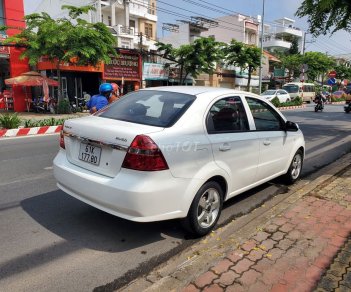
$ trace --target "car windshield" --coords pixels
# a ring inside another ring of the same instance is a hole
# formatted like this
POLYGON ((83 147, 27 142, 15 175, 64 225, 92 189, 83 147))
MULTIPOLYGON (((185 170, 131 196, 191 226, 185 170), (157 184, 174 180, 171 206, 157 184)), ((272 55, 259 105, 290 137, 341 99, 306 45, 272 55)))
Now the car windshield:
POLYGON ((196 98, 196 96, 187 94, 173 92, 150 90, 142 90, 133 92, 124 96, 120 99, 96 114, 96 115, 101 117, 148 125, 160 127, 169 127, 176 123, 193 102, 196 98))
POLYGON ((283 88, 285 90, 289 93, 297 93, 299 89, 298 85, 284 85, 283 88))
POLYGON ((276 90, 267 90, 260 95, 274 95, 276 92, 276 90))

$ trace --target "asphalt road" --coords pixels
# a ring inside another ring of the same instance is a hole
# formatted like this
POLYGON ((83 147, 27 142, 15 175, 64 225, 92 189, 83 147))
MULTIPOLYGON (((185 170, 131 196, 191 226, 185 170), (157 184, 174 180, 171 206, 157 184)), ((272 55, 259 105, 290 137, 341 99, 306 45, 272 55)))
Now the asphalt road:
MULTIPOLYGON (((155 265, 196 241, 196 240, 184 238, 184 234, 177 221, 171 221, 143 224, 130 222, 105 213, 74 199, 57 189, 52 173, 52 161, 58 150, 58 135, 51 135, 0 140, 0 281, 1 291, 107 291, 111 291, 129 281, 139 274, 150 269, 155 265)), ((351 114, 345 114, 342 110, 342 105, 327 105, 324 112, 315 113, 312 104, 304 109, 283 112, 288 119, 298 122, 305 135, 307 146, 303 177, 333 161, 351 150, 351 114)), ((285 186, 281 186, 278 179, 233 199, 227 203, 221 217, 221 224, 250 211, 272 196, 285 190, 285 186)))

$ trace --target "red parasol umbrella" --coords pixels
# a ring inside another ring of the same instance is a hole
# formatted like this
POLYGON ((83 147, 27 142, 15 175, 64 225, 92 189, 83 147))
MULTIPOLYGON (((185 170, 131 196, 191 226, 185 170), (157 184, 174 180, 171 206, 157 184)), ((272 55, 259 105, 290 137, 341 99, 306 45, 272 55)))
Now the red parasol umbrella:
POLYGON ((31 86, 41 86, 45 85, 45 83, 50 86, 58 86, 58 81, 45 77, 34 71, 30 71, 30 72, 23 73, 19 76, 7 79, 5 79, 5 84, 10 85, 31 86))
MULTIPOLYGON (((42 86, 43 88, 44 96, 44 100, 48 101, 49 95, 49 90, 48 86, 58 86, 59 82, 41 75, 40 73, 34 71, 31 71, 23 73, 22 74, 16 77, 5 79, 5 84, 15 86, 42 86)), ((27 103, 27 109, 29 112, 29 106, 27 103)), ((25 92, 27 96, 27 91, 25 91, 25 92)))

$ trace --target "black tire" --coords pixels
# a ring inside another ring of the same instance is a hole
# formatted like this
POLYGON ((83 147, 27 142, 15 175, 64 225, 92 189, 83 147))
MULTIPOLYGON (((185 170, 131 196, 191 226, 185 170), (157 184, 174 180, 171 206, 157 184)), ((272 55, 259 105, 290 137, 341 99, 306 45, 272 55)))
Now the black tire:
POLYGON ((298 150, 295 154, 292 160, 288 170, 286 174, 282 176, 286 184, 292 184, 298 180, 301 174, 301 172, 303 164, 303 154, 301 150, 298 150))
POLYGON ((349 113, 350 112, 350 108, 348 108, 344 110, 346 111, 344 112, 349 113))
POLYGON ((195 196, 189 210, 186 218, 182 219, 181 223, 188 234, 194 237, 199 237, 203 236, 207 234, 213 229, 217 222, 220 216, 222 210, 223 200, 223 190, 217 182, 209 181, 202 186, 198 191, 195 196))
POLYGON ((318 110, 317 106, 315 106, 315 112, 319 111, 318 110))

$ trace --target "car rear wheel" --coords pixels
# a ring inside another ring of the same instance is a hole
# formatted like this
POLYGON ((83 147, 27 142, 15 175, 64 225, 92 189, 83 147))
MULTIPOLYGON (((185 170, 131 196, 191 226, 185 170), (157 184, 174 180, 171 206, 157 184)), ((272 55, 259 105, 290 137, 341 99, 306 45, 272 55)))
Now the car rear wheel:
POLYGON ((199 237, 203 236, 207 234, 213 229, 217 222, 221 213, 223 201, 223 191, 218 183, 211 181, 206 183, 200 188, 195 197, 188 212, 188 216, 182 220, 182 224, 186 231, 192 235, 192 236, 199 237))
POLYGON ((283 176, 284 179, 287 184, 293 184, 300 176, 302 168, 303 162, 303 155, 301 150, 298 150, 295 154, 293 158, 287 173, 283 176))

